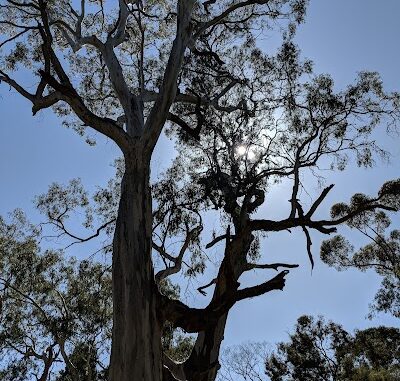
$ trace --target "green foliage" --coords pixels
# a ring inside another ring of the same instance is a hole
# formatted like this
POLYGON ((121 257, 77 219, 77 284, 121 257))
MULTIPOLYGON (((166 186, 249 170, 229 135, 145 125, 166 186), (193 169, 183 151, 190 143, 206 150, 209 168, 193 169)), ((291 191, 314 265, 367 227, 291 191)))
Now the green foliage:
POLYGON ((320 253, 322 260, 330 266, 334 267, 340 271, 349 268, 356 268, 362 271, 372 269, 383 278, 380 288, 375 297, 374 303, 371 307, 370 318, 375 312, 388 312, 400 318, 400 237, 398 229, 390 230, 391 220, 386 212, 374 209, 372 205, 385 205, 389 211, 398 211, 400 206, 400 179, 395 179, 383 184, 376 198, 372 198, 360 193, 354 195, 349 204, 341 203, 333 205, 331 212, 331 217, 338 220, 349 214, 353 216, 345 222, 349 227, 362 233, 371 242, 355 251, 349 241, 340 235, 335 236, 322 242, 320 253), (363 208, 368 210, 360 212, 363 208))
POLYGON ((176 330, 167 324, 164 328, 162 342, 164 354, 176 362, 182 363, 189 357, 192 350, 195 342, 194 337, 189 336, 180 330, 176 330))
MULTIPOLYGON (((9 223, 0 217, 0 294, 1 300, 0 333, 0 371, 4 380, 11 379, 17 375, 25 380, 29 380, 43 372, 47 365, 56 370, 60 369, 60 365, 54 365, 61 361, 70 371, 76 366, 75 361, 90 362, 91 366, 87 370, 93 373, 104 366, 100 360, 107 352, 111 334, 112 307, 111 298, 111 279, 109 269, 100 264, 88 261, 66 260, 62 252, 48 250, 42 251, 40 247, 38 231, 32 228, 21 213, 17 212, 9 223)), ((80 374, 84 377, 87 371, 80 368, 80 374)))
MULTIPOLYGON (((110 267, 88 260, 65 259, 65 255, 62 251, 42 250, 40 246, 40 231, 28 223, 22 211, 15 211, 9 223, 0 216, 0 359, 0 379, 6 381, 29 381, 41 376, 48 362, 52 376, 45 380, 64 381, 106 381, 111 337, 112 319, 111 278, 110 267)), ((184 361, 188 356, 193 346, 193 338, 167 324, 164 330, 163 347, 166 354, 176 361, 184 361)), ((174 300, 179 298, 180 289, 167 279, 161 282, 161 292, 174 300)))
POLYGON ((352 335, 346 332, 341 326, 331 322, 326 322, 321 318, 315 319, 309 316, 303 316, 298 319, 294 334, 290 335, 289 342, 277 344, 277 349, 266 358, 266 374, 274 381, 318 381, 322 380, 331 381, 371 381, 375 380, 390 381, 397 380, 400 376, 400 330, 395 328, 380 327, 357 331, 352 335))
MULTIPOLYGON (((354 268, 364 271, 371 269, 382 277, 382 281, 381 286, 375 297, 374 303, 371 307, 371 318, 374 312, 388 312, 400 318, 400 234, 397 229, 389 231, 391 222, 386 213, 382 212, 372 211, 358 215, 347 223, 350 227, 357 230, 367 237, 370 242, 356 251, 349 241, 339 234, 322 242, 320 253, 322 261, 340 271, 350 268, 354 268)), ((384 197, 383 194, 388 196, 392 205, 397 202, 399 196, 395 196, 396 189, 386 187, 388 183, 381 189, 388 189, 388 193, 380 192, 380 197, 384 197)))
POLYGON ((389 181, 384 184, 379 192, 379 199, 383 201, 386 204, 391 206, 396 210, 400 210, 400 179, 396 179, 396 180, 389 181))
POLYGON ((78 342, 75 346, 72 352, 69 357, 71 362, 79 372, 78 377, 77 377, 67 369, 62 370, 54 381, 106 381, 107 369, 98 369, 97 349, 90 344, 84 342, 80 343, 78 342))

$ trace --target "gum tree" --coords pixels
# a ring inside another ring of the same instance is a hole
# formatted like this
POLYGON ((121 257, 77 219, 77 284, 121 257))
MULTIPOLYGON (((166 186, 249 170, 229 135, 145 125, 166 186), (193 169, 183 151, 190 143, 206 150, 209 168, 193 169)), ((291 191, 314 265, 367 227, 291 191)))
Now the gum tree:
MULTIPOLYGON (((381 312, 389 313, 400 319, 400 231, 396 229, 388 231, 391 224, 390 220, 386 214, 381 212, 373 212, 366 216, 354 218, 347 222, 349 227, 360 232, 371 241, 356 252, 353 246, 347 239, 340 235, 337 235, 330 239, 323 242, 321 248, 321 259, 330 266, 334 267, 340 271, 351 268, 361 270, 359 271, 373 270, 383 278, 379 289, 374 298, 374 302, 371 306, 370 318, 375 314, 381 312)), ((343 209, 338 212, 343 214, 343 209)), ((342 207, 346 208, 345 204, 342 207)))
POLYGON ((307 380, 314 381, 319 380, 334 381, 349 380, 353 381, 366 380, 395 380, 399 377, 400 367, 399 359, 400 341, 400 332, 398 328, 381 326, 356 331, 352 334, 343 329, 341 325, 324 319, 305 315, 298 318, 296 325, 285 342, 278 342, 271 351, 265 344, 254 343, 233 347, 223 353, 223 369, 218 380, 230 381, 239 380, 259 381, 266 380, 276 381, 299 380, 307 380))
POLYGON ((266 373, 272 381, 296 379, 322 380, 369 380, 380 379, 392 381, 398 378, 400 369, 398 358, 400 347, 400 333, 397 328, 377 327, 355 331, 354 335, 349 334, 339 325, 332 322, 326 322, 320 316, 317 320, 310 316, 301 316, 298 320, 294 331, 290 336, 290 341, 279 343, 276 350, 267 357, 265 362, 266 373))
MULTIPOLYGON (((274 57, 264 56, 257 48, 252 51, 251 65, 247 66, 247 74, 251 71, 254 75, 251 79, 252 87, 245 96, 250 107, 242 112, 222 113, 215 109, 202 115, 207 134, 198 141, 192 139, 179 146, 179 154, 163 180, 155 186, 155 197, 162 212, 162 205, 169 205, 169 210, 177 210, 176 205, 185 205, 193 210, 196 198, 198 211, 216 210, 221 214, 222 226, 205 248, 224 242, 224 255, 215 278, 198 289, 203 293, 211 284, 215 286, 210 305, 224 313, 216 319, 216 324, 210 325, 198 335, 194 348, 184 367, 188 375, 200 365, 205 368, 206 364, 215 364, 214 375, 218 366, 218 357, 229 310, 233 304, 245 298, 258 296, 275 289, 282 289, 288 270, 298 265, 287 263, 260 263, 260 240, 264 235, 298 229, 304 233, 305 248, 313 268, 311 230, 326 235, 336 232, 337 226, 347 224, 351 226, 357 221, 373 222, 376 217, 389 222, 389 212, 399 211, 399 179, 384 184, 374 197, 356 193, 348 203, 338 203, 331 207, 331 219, 314 218, 319 208, 334 185, 323 188, 310 204, 300 195, 300 189, 308 187, 303 180, 307 174, 321 175, 320 167, 343 170, 352 156, 360 166, 371 166, 375 154, 386 155, 371 138, 371 130, 385 120, 390 124, 398 117, 396 94, 384 94, 380 80, 376 73, 361 73, 355 83, 343 91, 335 93, 332 79, 327 75, 312 76, 310 62, 301 60, 297 47, 290 41, 285 41, 274 57), (287 217, 282 219, 264 219, 259 210, 268 200, 270 189, 280 181, 291 185, 289 194, 282 194, 282 209, 287 211, 287 217), (247 271, 284 268, 273 278, 253 287, 240 288, 239 278, 247 271), (302 79, 309 74, 313 78, 307 82, 302 79), (386 102, 380 103, 385 97, 391 104, 390 108, 386 102), (266 76, 264 68, 271 68, 266 76)), ((321 251, 326 253, 325 258, 334 258, 333 253, 341 247, 331 244, 332 252, 327 252, 328 243, 324 243, 321 251)), ((167 273, 180 270, 183 258, 176 257, 167 273)), ((189 332, 194 328, 189 325, 182 327, 189 332)), ((163 248, 155 247, 162 255, 163 248)), ((195 316, 189 323, 195 322, 195 316)))
POLYGON ((9 1, 0 2, 0 26, 2 30, 0 80, 31 101, 33 114, 50 107, 82 135, 89 127, 113 140, 123 153, 120 181, 94 196, 101 223, 94 227, 94 219, 79 184, 73 182, 66 192, 55 185, 36 202, 55 228, 75 241, 86 242, 104 230, 112 235, 112 286, 113 322, 109 380, 214 380, 217 372, 219 351, 229 310, 236 302, 284 287, 286 269, 264 283, 248 288, 239 288, 239 276, 251 269, 293 268, 298 265, 283 263, 257 264, 258 234, 299 228, 304 232, 307 251, 312 264, 310 229, 326 234, 334 232, 336 226, 377 209, 389 211, 398 211, 399 181, 388 182, 375 197, 353 197, 351 204, 331 219, 314 219, 314 214, 332 187, 325 188, 306 211, 299 197, 303 170, 314 169, 326 158, 333 168, 344 169, 349 154, 354 153, 359 164, 369 166, 374 153, 382 153, 370 137, 371 131, 382 122, 394 125, 398 117, 398 95, 385 93, 377 73, 361 73, 355 84, 335 93, 331 77, 312 75, 312 63, 300 61, 298 48, 292 42, 296 24, 304 19, 306 0, 193 1, 120 1, 116 3, 99 1, 9 1), (204 294, 206 286, 216 285, 211 301, 205 308, 193 308, 163 292, 163 284, 186 265, 191 275, 204 270, 201 247, 204 213, 213 208, 223 215, 224 234, 217 236, 207 246, 225 241, 224 253, 216 278, 199 290, 204 294), (161 133, 167 124, 179 143, 178 156, 170 170, 151 189, 150 182, 150 159, 161 133), (285 179, 293 183, 287 219, 260 219, 254 212, 263 204, 270 185, 285 179), (162 352, 162 331, 167 324, 198 335, 190 357, 180 365, 162 352), (268 55, 257 47, 255 34, 278 25, 283 19, 287 24, 283 45, 275 55, 268 55), (65 222, 74 208, 87 208, 86 228, 95 228, 89 237, 80 237, 68 230, 65 222), (174 254, 167 251, 167 241, 180 236, 183 245, 174 254), (159 254, 165 266, 155 273, 152 252, 159 254), (18 73, 27 70, 32 73, 31 83, 20 83, 18 73), (190 251, 193 260, 188 265, 184 257, 190 251), (153 209, 152 196, 157 200, 153 209))
POLYGON ((0 378, 5 381, 29 380, 34 379, 45 381, 49 380, 66 381, 78 380, 83 381, 102 380, 108 363, 107 357, 112 325, 111 277, 107 266, 87 260, 79 261, 72 259, 67 260, 61 251, 40 249, 39 231, 29 224, 21 211, 16 211, 8 222, 0 217, 0 357, 0 378), (61 371, 59 378, 54 378, 55 369, 61 371))

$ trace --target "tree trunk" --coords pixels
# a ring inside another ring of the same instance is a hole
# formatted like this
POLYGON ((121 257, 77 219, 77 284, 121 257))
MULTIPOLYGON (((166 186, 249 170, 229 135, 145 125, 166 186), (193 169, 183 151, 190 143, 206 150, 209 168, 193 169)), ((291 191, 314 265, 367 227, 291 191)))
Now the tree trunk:
MULTIPOLYGON (((226 323, 228 316, 228 312, 220 317, 216 325, 205 330, 199 333, 194 347, 190 357, 185 365, 185 371, 190 381, 215 381, 220 366, 219 361, 220 348, 224 337, 226 323)), ((231 242, 227 242, 223 261, 220 268, 212 300, 218 299, 226 293, 233 292, 237 289, 239 285, 237 281, 244 270, 244 265, 246 262, 246 256, 253 238, 249 230, 237 235, 237 237, 231 242)))
POLYGON ((162 374, 161 328, 157 316, 156 304, 157 297, 151 257, 152 214, 151 195, 149 183, 150 172, 149 163, 137 151, 132 160, 125 159, 125 172, 121 187, 121 197, 113 245, 113 322, 112 343, 110 367, 110 381, 162 381, 162 374))
POLYGON ((193 381, 213 381, 216 379, 217 373, 220 367, 218 359, 219 359, 220 347, 224 338, 224 334, 228 313, 227 313, 220 317, 217 324, 213 327, 211 327, 206 330, 199 333, 194 347, 190 357, 185 365, 186 372, 184 373, 188 375, 188 380, 193 381))

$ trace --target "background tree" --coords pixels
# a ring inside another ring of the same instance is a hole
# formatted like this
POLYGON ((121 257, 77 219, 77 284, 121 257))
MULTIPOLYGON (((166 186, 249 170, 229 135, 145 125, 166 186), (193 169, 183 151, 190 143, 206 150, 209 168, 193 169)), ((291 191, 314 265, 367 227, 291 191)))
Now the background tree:
POLYGON ((252 381, 261 381, 265 379, 265 360, 270 352, 270 346, 265 342, 260 343, 250 342, 227 348, 222 352, 220 361, 221 363, 221 370, 218 375, 217 379, 227 381, 241 380, 242 379, 252 381))
MULTIPOLYGON (((349 227, 359 231, 365 236, 371 240, 371 242, 354 253, 354 247, 342 236, 338 235, 330 239, 323 242, 321 248, 321 259, 329 265, 334 267, 340 271, 349 268, 356 268, 362 271, 373 269, 383 278, 380 288, 375 297, 375 301, 371 308, 370 318, 374 312, 388 312, 392 314, 396 317, 400 318, 400 231, 395 229, 387 233, 387 231, 391 223, 386 214, 382 212, 374 212, 360 217, 360 216, 348 222, 349 227)), ((335 212, 340 214, 347 205, 341 205, 335 212)))
MULTIPOLYGON (((123 153, 122 180, 95 194, 93 207, 89 205, 84 192, 75 180, 66 189, 55 185, 37 203, 59 235, 66 236, 76 242, 85 242, 105 232, 114 235, 112 249, 109 243, 105 247, 112 251, 113 327, 110 372, 110 380, 144 379, 149 380, 171 379, 214 380, 219 366, 218 357, 229 309, 238 301, 284 287, 285 269, 273 278, 255 286, 240 289, 239 278, 244 272, 255 269, 293 268, 298 265, 285 263, 257 263, 259 234, 300 228, 304 233, 307 251, 312 265, 310 229, 329 235, 337 226, 375 209, 397 211, 398 181, 387 183, 375 197, 359 197, 338 219, 315 219, 313 215, 333 186, 326 187, 307 210, 300 199, 301 178, 306 169, 317 170, 320 162, 326 159, 335 168, 344 169, 348 155, 354 153, 360 165, 371 166, 373 153, 382 153, 369 134, 380 122, 395 123, 398 117, 398 95, 385 93, 377 73, 361 73, 355 84, 340 92, 335 91, 330 76, 313 76, 311 63, 300 61, 298 49, 291 40, 297 23, 303 20, 306 1, 235 1, 198 3, 193 1, 163 2, 119 2, 118 13, 102 2, 81 3, 79 12, 74 2, 45 2, 40 0, 27 3, 1 2, 0 19, 6 38, 0 78, 33 103, 33 112, 53 106, 66 122, 83 134, 82 125, 91 127, 114 141, 123 153), (222 215, 222 231, 206 247, 225 241, 224 254, 215 279, 199 289, 203 294, 207 286, 215 285, 214 295, 206 308, 192 308, 164 292, 162 283, 185 268, 187 275, 201 274, 205 266, 201 237, 205 213, 213 207, 222 215), (175 164, 150 192, 149 179, 151 153, 167 120, 171 121, 181 143, 175 164), (285 179, 293 183, 287 219, 261 219, 255 213, 264 202, 268 190, 274 183, 285 179), (198 335, 192 353, 182 365, 162 353, 162 330, 167 324, 198 335), (273 56, 258 50, 253 31, 269 27, 280 18, 291 20, 282 48, 273 56), (67 221, 77 208, 86 211, 85 228, 94 230, 86 238, 68 230, 67 221), (9 73, 22 67, 38 73, 36 90, 32 93, 12 78, 9 73), (168 246, 172 237, 183 242, 172 254, 168 246), (153 267, 152 250, 159 255, 163 267, 153 267), (92 212, 98 212, 101 223, 97 225, 92 212), (152 194, 156 201, 155 210, 151 204, 152 194), (185 257, 189 252, 192 260, 187 262, 185 257)), ((75 355, 86 351, 78 348, 75 355)))
POLYGON ((237 380, 264 381, 262 380, 281 381, 287 380, 296 381, 308 380, 345 381, 390 381, 395 380, 399 377, 400 367, 399 359, 400 341, 400 332, 398 328, 384 327, 376 327, 363 330, 356 330, 353 335, 345 331, 343 327, 333 322, 327 322, 321 317, 316 318, 304 315, 299 318, 295 327, 294 332, 290 334, 288 341, 278 343, 274 349, 266 344, 256 343, 249 343, 233 347, 224 351, 221 360, 222 367, 218 379, 230 381, 237 380))
POLYGON ((290 335, 290 341, 286 343, 278 343, 276 351, 266 358, 266 372, 272 381, 279 380, 385 380, 395 380, 399 377, 400 367, 399 359, 400 341, 400 331, 395 328, 379 327, 358 331, 352 336, 344 330, 341 326, 331 322, 327 323, 321 318, 315 319, 309 316, 302 316, 298 320, 294 333, 290 335))
MULTIPOLYGON (((39 229, 30 224, 22 212, 18 210, 11 215, 10 222, 0 217, 0 357, 0 374, 2 380, 15 380, 100 381, 108 379, 108 365, 112 323, 111 267, 89 260, 65 259, 65 255, 62 251, 44 250, 41 247, 45 238, 39 229)), ((186 359, 192 346, 192 340, 168 326, 164 329, 163 349, 174 361, 182 361, 186 359)), ((163 293, 175 299, 179 298, 179 288, 166 281, 162 285, 163 293)))
POLYGON ((50 250, 41 251, 39 243, 39 232, 29 225, 21 211, 17 211, 9 223, 0 217, 0 296, 1 304, 0 327, 0 374, 2 380, 30 380, 87 381, 104 379, 101 375, 108 366, 109 345, 111 337, 112 311, 111 288, 111 276, 109 268, 97 263, 85 260, 79 262, 73 259, 66 260, 62 252, 50 250), (59 378, 53 378, 61 371, 59 378))

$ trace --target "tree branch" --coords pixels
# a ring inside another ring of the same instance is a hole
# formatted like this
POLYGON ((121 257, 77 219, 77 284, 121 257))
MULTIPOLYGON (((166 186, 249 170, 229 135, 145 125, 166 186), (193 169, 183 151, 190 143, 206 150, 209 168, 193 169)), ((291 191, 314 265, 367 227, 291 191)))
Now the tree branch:
POLYGON ((105 223, 98 227, 94 233, 84 238, 80 237, 75 234, 71 233, 65 226, 63 222, 62 222, 60 218, 56 218, 48 217, 50 218, 50 222, 49 223, 53 224, 56 228, 61 230, 62 233, 58 236, 64 235, 64 234, 71 238, 75 240, 75 241, 68 245, 67 248, 68 248, 78 243, 84 243, 89 241, 99 236, 102 231, 110 225, 114 223, 115 223, 116 219, 113 219, 105 223))
POLYGON ((207 22, 201 23, 196 31, 194 35, 194 40, 200 37, 205 31, 211 27, 220 23, 230 15, 237 10, 253 5, 262 5, 266 4, 270 2, 270 0, 248 0, 231 5, 217 16, 207 22))
POLYGON ((216 278, 215 278, 212 280, 207 284, 196 289, 201 293, 201 294, 205 296, 207 295, 205 291, 202 291, 205 289, 213 285, 214 284, 216 284, 218 279, 216 278))
POLYGON ((334 184, 331 184, 331 185, 324 189, 321 194, 313 204, 308 212, 307 211, 306 217, 309 218, 313 215, 319 206, 323 201, 326 197, 327 195, 334 186, 334 184))
POLYGON ((317 230, 324 234, 328 234, 336 232, 336 226, 343 224, 363 212, 379 209, 390 211, 396 211, 395 208, 382 204, 376 202, 376 200, 371 200, 371 202, 360 206, 358 209, 351 212, 342 217, 335 220, 321 220, 313 221, 306 215, 301 217, 291 218, 279 221, 267 220, 253 220, 249 221, 249 227, 254 231, 274 231, 276 232, 286 230, 297 227, 305 227, 317 230))
POLYGON ((279 267, 286 268, 296 268, 300 266, 297 264, 276 263, 268 264, 263 264, 247 263, 245 269, 245 271, 249 271, 255 269, 273 269, 277 272, 279 267))
POLYGON ((126 34, 125 34, 128 18, 130 13, 128 7, 128 3, 132 4, 138 2, 136 1, 119 0, 119 14, 118 19, 116 23, 112 29, 108 34, 108 36, 106 44, 111 46, 116 47, 122 43, 125 39, 126 34))
MULTIPOLYGON (((172 267, 168 267, 158 272, 155 276, 156 283, 159 284, 162 280, 171 275, 177 273, 181 270, 183 258, 185 253, 194 237, 199 234, 199 227, 196 227, 190 230, 188 226, 186 226, 186 237, 177 257, 173 257, 169 256, 174 259, 173 260, 174 265, 172 267)), ((154 243, 153 246, 154 248, 154 243)))
POLYGON ((314 267, 314 263, 313 256, 311 250, 312 242, 311 237, 307 228, 303 226, 302 228, 304 233, 306 237, 307 251, 308 255, 311 265, 311 269, 315 268, 314 267))
POLYGON ((114 120, 97 116, 86 107, 83 100, 72 86, 73 85, 65 85, 60 83, 47 73, 43 71, 39 71, 42 76, 51 87, 55 89, 60 99, 70 105, 77 116, 88 126, 103 134, 113 140, 121 149, 125 154, 132 148, 132 142, 130 136, 123 131, 114 120))
MULTIPOLYGON (((196 96, 194 94, 182 93, 177 93, 174 98, 173 103, 178 103, 199 104, 202 106, 210 106, 219 111, 223 111, 229 113, 246 108, 245 107, 245 101, 243 100, 239 101, 238 104, 234 105, 223 106, 219 105, 219 100, 231 90, 236 84, 240 83, 240 80, 233 79, 230 83, 217 94, 215 96, 208 98, 196 96)), ((142 95, 142 99, 144 103, 151 102, 155 102, 159 97, 159 93, 152 91, 148 90, 144 90, 142 95)))
POLYGON ((59 345, 60 349, 61 355, 68 370, 71 374, 74 381, 78 381, 79 379, 79 375, 78 370, 75 366, 71 361, 65 349, 65 340, 60 338, 57 338, 57 344, 59 345))
POLYGON ((273 290, 283 290, 285 283, 285 277, 289 272, 288 270, 284 270, 272 279, 266 282, 259 285, 247 288, 240 290, 238 290, 234 301, 239 301, 245 299, 250 298, 264 294, 273 290))
POLYGON ((145 124, 144 139, 147 153, 150 155, 154 148, 163 127, 168 117, 170 107, 175 99, 177 88, 177 79, 182 66, 185 51, 190 41, 192 31, 191 20, 192 12, 195 0, 179 0, 178 3, 177 29, 176 34, 164 74, 163 80, 158 97, 153 106, 145 124))
POLYGON ((170 112, 169 112, 168 116, 168 120, 169 120, 177 125, 186 133, 191 137, 196 140, 199 141, 200 137, 201 125, 199 127, 199 125, 194 128, 190 127, 185 121, 178 116, 170 112))
POLYGON ((232 240, 235 236, 229 234, 226 234, 219 236, 215 238, 205 246, 207 250, 208 249, 212 247, 219 242, 227 238, 232 238, 232 240))
POLYGON ((218 298, 211 301, 205 309, 191 308, 178 300, 172 300, 160 294, 161 309, 164 319, 172 323, 176 327, 181 327, 187 332, 191 333, 203 331, 208 327, 215 325, 220 317, 229 311, 232 306, 237 302, 244 299, 261 295, 274 290, 283 290, 285 283, 284 277, 290 272, 286 269, 273 278, 259 285, 239 290, 230 290, 218 298))

